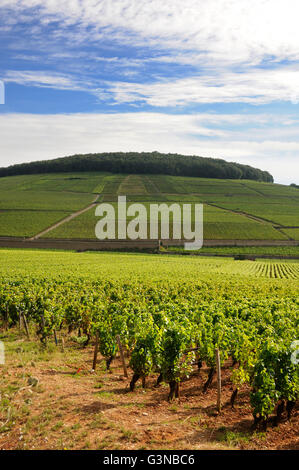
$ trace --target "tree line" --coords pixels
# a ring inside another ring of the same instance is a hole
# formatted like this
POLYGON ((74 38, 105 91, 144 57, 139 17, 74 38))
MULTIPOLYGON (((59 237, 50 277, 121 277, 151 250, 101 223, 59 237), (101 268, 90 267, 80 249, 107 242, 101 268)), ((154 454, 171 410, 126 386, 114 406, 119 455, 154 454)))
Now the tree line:
POLYGON ((51 160, 39 161, 14 165, 4 168, 0 168, 0 177, 16 175, 70 172, 98 171, 116 173, 141 174, 161 174, 179 176, 187 176, 226 179, 245 179, 268 182, 273 182, 273 176, 268 172, 250 166, 218 159, 195 156, 186 156, 178 154, 164 154, 157 152, 144 152, 140 153, 134 152, 116 152, 112 153, 80 154, 51 160))

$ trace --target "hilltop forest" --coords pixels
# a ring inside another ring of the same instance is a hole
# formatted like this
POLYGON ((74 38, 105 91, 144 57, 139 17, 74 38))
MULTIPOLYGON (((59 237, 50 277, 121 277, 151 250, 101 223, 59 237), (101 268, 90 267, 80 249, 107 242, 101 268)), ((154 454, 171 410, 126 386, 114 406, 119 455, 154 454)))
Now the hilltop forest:
POLYGON ((189 176, 205 178, 232 179, 240 179, 253 180, 267 182, 273 182, 272 174, 250 166, 218 159, 193 156, 186 156, 178 154, 164 154, 156 152, 147 153, 145 152, 140 153, 132 152, 128 153, 118 152, 114 153, 107 153, 76 155, 50 160, 19 164, 10 166, 6 168, 0 168, 0 177, 31 174, 57 173, 66 172, 99 171, 115 173, 140 174, 160 174, 178 176, 189 176))

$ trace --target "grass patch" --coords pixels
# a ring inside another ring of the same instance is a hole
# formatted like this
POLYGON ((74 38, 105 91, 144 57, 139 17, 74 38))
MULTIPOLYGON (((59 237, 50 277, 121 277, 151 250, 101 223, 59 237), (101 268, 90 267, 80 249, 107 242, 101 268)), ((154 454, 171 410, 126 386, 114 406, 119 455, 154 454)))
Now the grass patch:
POLYGON ((234 447, 239 445, 243 443, 245 444, 249 442, 251 437, 248 433, 245 433, 233 431, 229 430, 224 427, 222 427, 218 429, 218 435, 217 439, 219 442, 223 442, 228 444, 230 446, 234 447))

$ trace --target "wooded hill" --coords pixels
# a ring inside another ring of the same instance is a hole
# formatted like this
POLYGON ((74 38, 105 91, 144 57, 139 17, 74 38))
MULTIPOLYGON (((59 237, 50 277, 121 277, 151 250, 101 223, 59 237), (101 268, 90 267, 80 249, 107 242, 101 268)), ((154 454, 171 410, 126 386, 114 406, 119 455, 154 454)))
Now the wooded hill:
POLYGON ((229 179, 240 179, 253 180, 267 182, 274 182, 272 174, 250 166, 218 159, 193 156, 186 156, 178 154, 164 154, 156 152, 147 153, 145 152, 140 153, 132 152, 127 153, 119 152, 114 153, 107 153, 76 155, 50 160, 19 164, 10 166, 6 168, 0 168, 0 177, 19 175, 69 172, 96 171, 127 174, 161 174, 179 176, 189 176, 206 178, 229 179))

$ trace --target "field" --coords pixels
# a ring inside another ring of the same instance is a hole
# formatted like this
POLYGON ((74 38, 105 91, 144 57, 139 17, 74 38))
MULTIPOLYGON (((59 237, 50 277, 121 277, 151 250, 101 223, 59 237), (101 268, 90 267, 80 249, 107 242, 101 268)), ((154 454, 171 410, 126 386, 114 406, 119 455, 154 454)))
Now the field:
MULTIPOLYGON (((152 255, 121 253, 79 253, 59 251, 33 250, 12 250, 0 249, 0 276, 7 279, 30 278, 37 279, 44 276, 50 279, 55 279, 72 277, 78 279, 96 280, 101 279, 105 280, 110 279, 124 281, 132 276, 136 279, 159 282, 160 281, 192 281, 197 278, 204 278, 212 281, 216 278, 221 280, 223 275, 238 280, 240 276, 247 280, 251 277, 254 284, 256 266, 275 265, 290 266, 296 271, 299 267, 299 262, 291 260, 274 261, 270 260, 251 262, 253 261, 235 261, 231 259, 185 257, 181 259, 176 256, 166 255, 152 255)), ((270 285, 266 282, 266 286, 270 285)))
MULTIPOLYGON (((298 240, 299 220, 299 192, 296 188, 270 183, 264 183, 242 180, 222 180, 203 178, 180 177, 161 175, 133 175, 85 172, 18 176, 0 178, 0 236, 30 237, 52 226, 64 216, 89 206, 98 194, 98 202, 116 202, 118 195, 126 195, 128 202, 141 202, 148 206, 150 202, 185 203, 204 203, 204 238, 214 240, 224 239, 263 240, 298 240), (20 222, 12 223, 17 211, 20 222), (41 211, 34 215, 33 211, 41 211)), ((93 209, 46 233, 45 238, 95 239, 95 227, 97 220, 93 209)))
MULTIPOLYGON (((58 251, 0 249, 0 347, 4 344, 6 361, 0 368, 0 449, 298 449, 299 413, 298 404, 299 380, 296 362, 299 318, 298 299, 299 260, 235 260, 229 257, 179 256, 175 254, 82 253, 58 251), (219 351, 222 384, 221 397, 218 390, 217 351, 219 351)), ((234 254, 298 256, 298 246, 279 246, 279 243, 298 240, 299 222, 299 194, 298 189, 269 183, 153 175, 138 175, 83 172, 20 176, 0 178, 0 237, 40 237, 44 239, 95 239, 96 203, 109 202, 116 208, 118 195, 127 195, 127 202, 143 202, 148 212, 150 203, 204 203, 204 238, 210 240, 255 240, 256 246, 260 242, 277 241, 278 247, 261 246, 204 248, 208 254, 234 254)))
POLYGON ((60 175, 58 174, 45 177, 39 175, 21 176, 0 179, 0 236, 5 237, 31 237, 39 233, 46 228, 51 226, 73 213, 89 205, 96 197, 91 191, 100 179, 100 178, 85 173, 80 179, 80 175, 60 175))
POLYGON ((285 229, 284 231, 287 235, 295 240, 299 240, 299 229, 297 228, 293 228, 295 229, 285 229))
MULTIPOLYGON (((242 255, 247 255, 256 256, 260 255, 267 256, 287 256, 291 258, 293 255, 295 258, 299 257, 299 246, 288 246, 290 247, 282 246, 271 247, 257 246, 250 246, 248 247, 206 247, 198 252, 202 254, 212 254, 229 256, 242 255)), ((167 251, 172 252, 179 252, 183 253, 184 249, 180 247, 171 247, 171 246, 167 248, 167 251)))
MULTIPOLYGON (((204 237, 207 239, 230 239, 234 238, 239 239, 270 240, 274 239, 281 240, 287 240, 286 235, 275 229, 269 224, 261 223, 237 214, 211 206, 204 204, 204 237)), ((89 211, 74 219, 69 223, 61 226, 45 235, 45 238, 79 238, 96 239, 95 232, 95 227, 96 223, 99 219, 95 217, 95 207, 89 211)), ((143 202, 149 214, 149 201, 143 202)), ((115 209, 117 215, 117 207, 115 203, 112 203, 115 209)), ((172 238, 172 225, 170 228, 170 235, 172 238)), ((150 232, 148 224, 148 238, 150 232)), ((129 222, 132 218, 128 217, 129 222)), ((170 217, 171 222, 174 219, 170 217)))
POLYGON ((6 363, 0 368, 3 378, 0 387, 0 449, 285 449, 298 449, 299 409, 295 402, 299 391, 298 365, 292 362, 294 341, 298 338, 298 294, 299 262, 237 261, 227 259, 165 255, 84 253, 19 250, 0 250, 0 339, 5 343, 6 363), (215 372, 215 348, 220 350, 222 383, 221 412, 217 408, 217 384, 215 372), (285 411, 280 415, 279 398, 285 400, 292 409, 289 421, 285 411), (126 378, 120 355, 120 344, 124 351, 128 374, 126 378), (155 386, 160 373, 162 382, 159 387, 155 386), (94 351, 99 352, 95 363, 94 351))
POLYGON ((19 237, 21 233, 23 237, 31 237, 40 232, 46 227, 50 226, 55 223, 56 223, 71 214, 71 212, 55 211, 18 211, 10 210, 8 211, 0 212, 0 230, 1 236, 14 237, 19 237))

